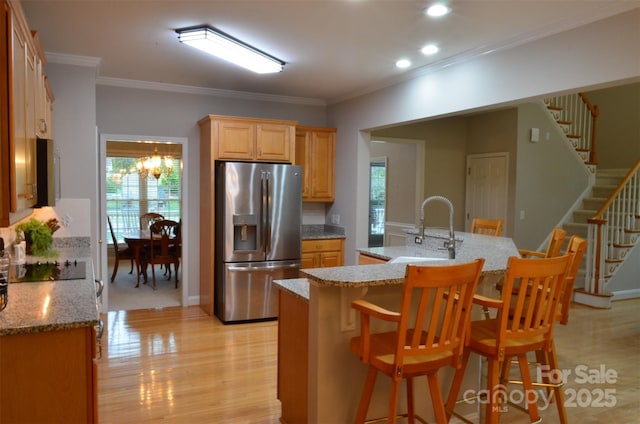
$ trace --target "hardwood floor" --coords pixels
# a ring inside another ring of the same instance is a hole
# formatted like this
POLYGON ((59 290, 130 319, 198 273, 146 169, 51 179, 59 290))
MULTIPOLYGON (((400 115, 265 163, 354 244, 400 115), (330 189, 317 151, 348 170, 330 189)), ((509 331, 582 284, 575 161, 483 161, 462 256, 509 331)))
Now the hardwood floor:
POLYGON ((277 324, 273 322, 225 327, 217 319, 209 317, 199 307, 175 308, 109 312, 105 324, 106 343, 103 347, 103 356, 99 363, 99 419, 101 423, 145 423, 160 422, 185 423, 279 423, 279 402, 276 398, 276 353, 277 324))
MULTIPOLYGON (((128 311, 113 311, 104 316, 103 357, 98 360, 99 378, 99 419, 101 423, 279 423, 280 406, 276 396, 277 322, 271 322, 224 326, 216 319, 208 316, 198 306, 128 311)), ((573 304, 569 324, 556 326, 556 342, 561 369, 572 372, 565 387, 566 399, 576 405, 566 407, 570 423, 636 423, 640 412, 640 325, 637 312, 640 307, 640 299, 615 302, 611 310, 598 310, 573 304), (616 373, 615 382, 580 382, 577 378, 578 365, 584 367, 592 378, 600 376, 601 366, 616 373), (596 402, 602 389, 609 389, 610 400, 616 402, 614 407, 579 406, 596 402)), ((511 407, 501 418, 502 423, 528 423, 527 415, 511 407)), ((545 422, 557 423, 556 407, 552 405, 541 413, 545 422)), ((360 390, 360 384, 356 383, 354 390, 360 390)))

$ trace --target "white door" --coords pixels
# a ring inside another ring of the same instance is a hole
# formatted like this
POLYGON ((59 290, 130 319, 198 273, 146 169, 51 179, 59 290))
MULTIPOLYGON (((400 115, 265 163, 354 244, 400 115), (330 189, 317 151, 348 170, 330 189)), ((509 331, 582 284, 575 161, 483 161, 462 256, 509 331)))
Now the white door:
POLYGON ((508 168, 508 153, 494 153, 490 154, 468 155, 467 160, 466 201, 466 229, 469 231, 473 217, 479 217, 491 219, 504 219, 504 228, 507 227, 508 168))

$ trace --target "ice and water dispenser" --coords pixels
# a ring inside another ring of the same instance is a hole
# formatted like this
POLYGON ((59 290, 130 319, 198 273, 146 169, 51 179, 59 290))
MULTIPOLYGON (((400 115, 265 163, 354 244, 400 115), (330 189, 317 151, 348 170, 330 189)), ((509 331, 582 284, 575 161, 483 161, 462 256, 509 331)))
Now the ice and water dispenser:
POLYGON ((249 215, 233 215, 234 239, 233 251, 257 251, 258 233, 258 221, 257 216, 248 214, 249 215))

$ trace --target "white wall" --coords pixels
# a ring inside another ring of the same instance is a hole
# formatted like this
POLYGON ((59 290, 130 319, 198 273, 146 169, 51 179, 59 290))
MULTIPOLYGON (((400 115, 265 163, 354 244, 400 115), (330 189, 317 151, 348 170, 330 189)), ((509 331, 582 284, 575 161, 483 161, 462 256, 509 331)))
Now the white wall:
POLYGON ((387 178, 386 195, 386 210, 385 220, 400 223, 411 224, 415 223, 416 197, 415 199, 416 185, 417 161, 423 159, 418 154, 418 145, 411 143, 400 143, 372 142, 370 148, 372 158, 386 158, 387 162, 386 171, 387 178))
POLYGON ((537 250, 552 230, 589 186, 589 174, 578 155, 566 140, 558 126, 550 117, 549 113, 538 103, 525 103, 518 107, 517 155, 514 160, 518 176, 514 182, 516 192, 514 206, 515 211, 514 222, 514 241, 519 248, 537 250), (540 140, 535 143, 530 142, 530 130, 533 126, 540 129, 540 140), (521 219, 520 213, 524 213, 525 218, 521 219))
MULTIPOLYGON (((600 169, 628 169, 634 165, 636 161, 640 159, 640 83, 622 86, 610 88, 586 93, 588 99, 599 108, 599 115, 597 121, 597 161, 600 169), (603 148, 606 144, 607 148, 603 148)), ((640 58, 640 53, 635 55, 640 58)))
POLYGON ((99 179, 98 150, 96 130, 95 68, 91 66, 57 66, 47 64, 46 73, 55 96, 54 109, 54 136, 55 148, 60 154, 60 197, 71 199, 89 199, 89 204, 85 210, 76 210, 73 216, 74 222, 82 222, 90 219, 89 234, 92 240, 92 254, 94 263, 98 264, 99 248, 97 242, 100 238, 99 230, 96 219, 99 205, 97 196, 99 179), (87 216, 81 218, 81 214, 87 216))
POLYGON ((464 63, 455 64, 400 84, 331 106, 328 115, 328 125, 338 128, 336 179, 341 182, 337 188, 336 201, 329 213, 340 213, 352 237, 346 239, 346 263, 355 263, 355 248, 366 245, 366 212, 368 185, 368 130, 389 125, 514 104, 524 100, 553 93, 618 84, 640 78, 640 66, 636 52, 640 41, 640 10, 636 10, 514 48, 483 55, 464 63))

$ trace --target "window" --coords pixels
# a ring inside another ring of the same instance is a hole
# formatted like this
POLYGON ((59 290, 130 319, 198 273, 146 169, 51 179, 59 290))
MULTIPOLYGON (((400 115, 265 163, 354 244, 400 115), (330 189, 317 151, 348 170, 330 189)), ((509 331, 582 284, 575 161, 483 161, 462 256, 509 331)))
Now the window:
POLYGON ((386 158, 379 158, 370 160, 370 189, 369 212, 368 247, 382 247, 384 243, 385 212, 386 208, 386 158))
POLYGON ((141 214, 148 212, 156 212, 171 220, 180 221, 181 217, 181 173, 182 165, 180 145, 172 144, 156 144, 129 142, 118 142, 108 141, 107 145, 106 164, 106 213, 110 217, 118 242, 124 242, 124 233, 139 231, 139 218, 141 214), (154 152, 154 148, 162 156, 170 155, 173 160, 173 167, 170 173, 163 161, 160 166, 161 173, 158 178, 150 174, 143 178, 138 171, 136 164, 142 156, 151 156, 154 152))

